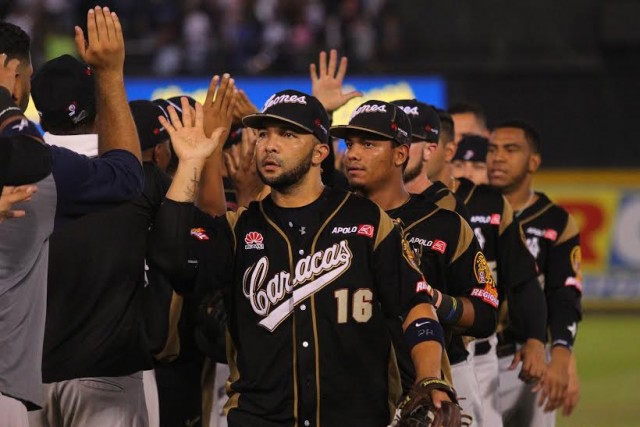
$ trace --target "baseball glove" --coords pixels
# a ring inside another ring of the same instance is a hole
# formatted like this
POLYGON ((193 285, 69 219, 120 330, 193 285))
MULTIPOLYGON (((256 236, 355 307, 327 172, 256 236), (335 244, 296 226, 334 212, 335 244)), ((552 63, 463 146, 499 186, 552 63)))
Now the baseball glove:
POLYGON ((463 415, 460 407, 458 404, 456 393, 452 387, 444 381, 438 378, 425 378, 414 385, 407 396, 402 402, 399 407, 399 418, 397 421, 397 427, 456 427, 469 426, 471 422, 471 417, 467 415, 463 415), (436 408, 431 396, 433 390, 438 390, 446 392, 452 402, 442 402, 441 408, 436 408))

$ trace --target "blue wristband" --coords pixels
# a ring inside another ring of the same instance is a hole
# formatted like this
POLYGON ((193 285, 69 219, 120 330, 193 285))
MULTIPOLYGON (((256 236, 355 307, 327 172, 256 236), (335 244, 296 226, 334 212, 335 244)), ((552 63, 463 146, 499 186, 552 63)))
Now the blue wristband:
POLYGON ((410 352, 417 344, 428 341, 435 341, 440 343, 444 349, 444 332, 442 326, 437 321, 427 318, 420 318, 413 321, 406 329, 404 333, 405 340, 410 352))

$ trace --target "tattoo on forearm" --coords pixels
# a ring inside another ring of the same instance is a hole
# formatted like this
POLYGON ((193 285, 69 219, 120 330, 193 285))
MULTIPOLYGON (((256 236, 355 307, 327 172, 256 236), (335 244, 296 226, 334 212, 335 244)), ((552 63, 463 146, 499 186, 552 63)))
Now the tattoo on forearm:
POLYGON ((198 172, 197 168, 194 168, 194 172, 189 184, 188 184, 186 189, 185 191, 185 195, 191 200, 195 200, 199 187, 199 179, 198 172))

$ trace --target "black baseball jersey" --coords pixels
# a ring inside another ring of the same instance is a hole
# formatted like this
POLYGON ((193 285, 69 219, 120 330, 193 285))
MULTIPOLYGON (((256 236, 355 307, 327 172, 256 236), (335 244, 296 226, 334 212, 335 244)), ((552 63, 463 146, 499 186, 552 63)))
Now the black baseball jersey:
MULTIPOLYGON (((529 252, 526 246, 518 223, 515 219, 513 210, 504 196, 488 185, 476 185, 466 178, 459 178, 456 194, 465 204, 469 212, 469 219, 470 223, 497 281, 500 299, 504 303, 510 299, 507 321, 507 310, 504 305, 501 311, 499 330, 506 329, 508 324, 509 334, 517 341, 522 342, 529 338, 525 319, 522 319, 522 311, 515 307, 513 287, 526 283, 537 276, 537 267, 534 259, 529 252)), ((535 322, 543 323, 545 319, 539 319, 535 322)))
POLYGON ((581 318, 581 301, 582 287, 580 266, 581 262, 581 252, 578 226, 572 216, 560 206, 556 205, 543 193, 536 193, 538 200, 518 214, 518 218, 525 235, 528 248, 537 261, 540 271, 539 279, 544 289, 548 310, 548 323, 552 345, 572 346, 577 332, 577 324, 581 318))
POLYGON ((230 426, 262 427, 289 426, 346 426, 383 427, 389 423, 401 391, 400 378, 389 329, 390 320, 405 316, 414 305, 431 301, 431 290, 412 261, 412 255, 403 251, 401 234, 391 219, 372 202, 343 190, 326 189, 318 200, 305 207, 287 209, 276 206, 270 197, 261 202, 252 202, 248 208, 213 219, 195 210, 192 205, 167 201, 161 209, 154 234, 155 262, 175 278, 184 281, 197 279, 197 293, 204 294, 220 288, 225 290, 228 315, 227 357, 231 374, 228 387, 229 397, 226 409, 230 426), (191 228, 191 238, 184 231, 191 228))
MULTIPOLYGON (((441 208, 430 202, 420 195, 412 195, 409 201, 403 205, 387 212, 393 218, 401 222, 405 239, 415 254, 421 270, 428 283, 445 294, 456 297, 467 297, 472 300, 478 318, 487 319, 484 326, 473 330, 463 331, 465 335, 487 336, 495 331, 496 310, 498 306, 498 293, 488 265, 470 226, 461 216, 452 211, 441 208)), ((468 355, 460 335, 451 336, 446 350, 451 364, 456 364, 466 359, 468 355)), ((410 359, 403 361, 400 354, 399 360, 403 375, 403 384, 412 384, 414 379, 410 372, 409 378, 405 378, 405 369, 411 369, 410 359)), ((446 319, 440 319, 441 323, 446 323, 446 319)))
POLYGON ((469 216, 469 213, 463 201, 458 197, 444 184, 440 181, 436 181, 423 192, 421 194, 426 200, 431 202, 442 208, 452 211, 454 211, 464 218, 468 220, 469 216))

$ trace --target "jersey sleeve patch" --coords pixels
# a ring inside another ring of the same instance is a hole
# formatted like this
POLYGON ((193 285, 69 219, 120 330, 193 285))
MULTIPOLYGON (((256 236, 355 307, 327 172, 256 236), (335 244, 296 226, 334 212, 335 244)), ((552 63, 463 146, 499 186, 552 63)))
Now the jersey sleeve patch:
POLYGON ((206 232, 204 228, 192 228, 190 232, 190 235, 198 240, 203 241, 208 241, 209 237, 206 232))
POLYGON ((580 246, 576 245, 571 251, 570 256, 570 260, 573 272, 574 272, 575 276, 569 276, 565 281, 565 286, 571 286, 575 287, 578 291, 582 293, 582 288, 581 265, 582 259, 580 246))
POLYGON ((474 272, 478 283, 479 283, 485 286, 482 288, 474 288, 471 293, 471 296, 477 297, 481 299, 486 303, 497 309, 499 303, 498 296, 498 292, 489 266, 484 255, 481 251, 478 251, 475 256, 474 261, 474 272))

